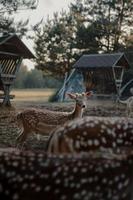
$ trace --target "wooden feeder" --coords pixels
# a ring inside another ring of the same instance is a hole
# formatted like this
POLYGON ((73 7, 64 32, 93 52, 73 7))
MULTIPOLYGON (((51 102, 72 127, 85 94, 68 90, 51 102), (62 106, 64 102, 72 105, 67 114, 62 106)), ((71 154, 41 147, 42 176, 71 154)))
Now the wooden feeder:
POLYGON ((130 67, 129 63, 124 53, 113 53, 111 54, 96 54, 84 55, 74 64, 73 68, 82 72, 84 77, 85 87, 86 85, 86 90, 95 89, 96 89, 97 92, 106 94, 110 94, 115 93, 119 96, 119 92, 121 87, 122 82, 124 73, 124 71, 130 67))
POLYGON ((2 99, 2 105, 7 106, 11 106, 10 99, 14 98, 14 96, 12 95, 10 95, 11 87, 12 86, 23 59, 28 59, 35 58, 33 54, 31 52, 26 46, 19 38, 17 35, 5 35, 2 37, 0 37, 0 91, 2 91, 2 93, 0 93, 0 99, 2 99))

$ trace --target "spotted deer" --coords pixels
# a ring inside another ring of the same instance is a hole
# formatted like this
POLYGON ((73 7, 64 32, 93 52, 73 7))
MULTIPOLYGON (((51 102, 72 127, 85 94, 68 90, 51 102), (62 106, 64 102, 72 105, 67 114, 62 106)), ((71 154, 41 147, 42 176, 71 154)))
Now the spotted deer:
POLYGON ((83 116, 83 111, 85 110, 86 106, 87 97, 91 96, 92 94, 91 90, 90 92, 82 93, 83 94, 72 93, 74 94, 70 93, 66 94, 72 99, 75 100, 75 105, 74 109, 70 112, 61 112, 46 110, 48 109, 43 110, 35 109, 28 109, 21 112, 17 115, 17 121, 21 129, 21 133, 20 134, 17 138, 16 143, 19 144, 17 143, 23 144, 31 133, 40 134, 45 136, 49 136, 50 132, 54 130, 59 126, 66 123, 68 121, 72 120, 76 118, 79 118, 83 116))
POLYGON ((85 118, 75 120, 66 124, 58 129, 54 132, 53 132, 49 138, 47 145, 46 150, 49 153, 57 154, 64 153, 71 153, 88 152, 98 150, 110 150, 114 149, 118 147, 133 147, 133 120, 130 118, 121 118, 113 117, 115 118, 105 117, 83 117, 85 118))
POLYGON ((46 154, 43 152, 29 152, 25 151, 17 152, 2 152, 0 149, 0 199, 11 200, 28 200, 30 199, 35 200, 37 199, 42 200, 46 199, 51 200, 66 200, 70 199, 75 200, 130 200, 133 198, 133 186, 132 182, 133 176, 133 150, 123 151, 118 154, 112 154, 108 153, 100 154, 59 155, 61 156, 51 155, 46 154))

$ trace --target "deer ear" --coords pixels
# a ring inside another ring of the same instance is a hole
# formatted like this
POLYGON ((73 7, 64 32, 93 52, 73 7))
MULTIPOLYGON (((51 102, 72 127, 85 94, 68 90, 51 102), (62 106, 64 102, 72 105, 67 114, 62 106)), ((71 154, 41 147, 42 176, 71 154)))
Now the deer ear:
POLYGON ((76 99, 76 95, 71 93, 67 93, 68 96, 72 99, 76 99))
POLYGON ((84 94, 88 97, 93 95, 93 92, 91 91, 87 92, 84 94))

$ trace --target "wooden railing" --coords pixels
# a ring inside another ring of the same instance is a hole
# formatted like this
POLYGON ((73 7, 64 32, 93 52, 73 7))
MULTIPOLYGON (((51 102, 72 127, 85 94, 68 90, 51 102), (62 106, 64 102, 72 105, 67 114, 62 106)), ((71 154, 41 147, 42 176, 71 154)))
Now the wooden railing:
MULTIPOLYGON (((0 99, 4 99, 5 97, 5 95, 4 94, 0 94, 0 99)), ((15 95, 9 95, 10 100, 11 99, 15 98, 15 95)))

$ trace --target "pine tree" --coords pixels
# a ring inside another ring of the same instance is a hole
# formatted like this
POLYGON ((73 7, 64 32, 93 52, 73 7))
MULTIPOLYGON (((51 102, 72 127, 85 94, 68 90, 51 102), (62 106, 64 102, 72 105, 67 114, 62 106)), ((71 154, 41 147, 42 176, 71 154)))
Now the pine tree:
POLYGON ((40 29, 38 28, 36 31, 35 43, 36 59, 36 67, 44 71, 44 74, 53 74, 56 76, 63 77, 65 73, 70 71, 72 63, 75 61, 73 54, 74 54, 73 49, 75 41, 74 27, 73 20, 71 16, 66 14, 66 12, 61 12, 61 14, 56 13, 54 14, 54 18, 55 19, 51 20, 48 19, 44 27, 40 29))
POLYGON ((120 0, 122 1, 116 0, 97 0, 93 1, 87 0, 87 5, 89 9, 91 4, 91 8, 92 16, 93 16, 92 21, 96 23, 97 25, 97 30, 101 36, 100 40, 101 46, 101 51, 108 52, 120 51, 124 48, 125 44, 124 39, 129 35, 130 35, 131 30, 133 30, 133 1, 131 0, 120 0))
POLYGON ((1 0, 0 3, 0 33, 16 33, 20 36, 26 35, 27 29, 28 20, 24 21, 15 22, 14 16, 12 15, 18 11, 29 9, 35 9, 37 5, 37 1, 35 0, 21 0, 23 1, 17 0, 1 0))
POLYGON ((132 0, 94 0, 76 0, 70 4, 68 13, 63 12, 59 15, 58 13, 55 14, 53 19, 51 20, 48 19, 46 23, 42 25, 42 27, 37 30, 35 34, 35 41, 36 63, 36 67, 44 72, 44 74, 51 74, 60 77, 64 77, 64 75, 67 71, 69 73, 73 64, 81 55, 86 53, 113 52, 122 51, 126 49, 126 39, 131 34, 133 27, 133 4, 132 0))

